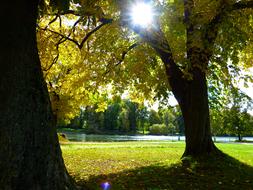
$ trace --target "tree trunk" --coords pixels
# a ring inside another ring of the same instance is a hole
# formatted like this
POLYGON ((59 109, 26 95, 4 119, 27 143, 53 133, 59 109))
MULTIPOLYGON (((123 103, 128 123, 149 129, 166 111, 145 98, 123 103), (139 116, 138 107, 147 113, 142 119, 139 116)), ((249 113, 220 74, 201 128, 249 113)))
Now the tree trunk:
POLYGON ((51 190, 74 189, 73 183, 66 170, 63 161, 54 123, 48 92, 44 81, 37 50, 36 37, 36 24, 38 5, 38 0, 27 1, 21 1, 16 0, 12 1, 3 1, 1 4, 1 21, 2 29, 0 30, 1 38, 0 64, 1 68, 0 81, 0 111, 1 115, 0 120, 0 189, 5 190, 21 189, 32 190, 51 190))
POLYGON ((180 106, 182 111, 185 126, 186 146, 183 156, 191 155, 196 156, 205 154, 209 154, 218 151, 214 144, 212 140, 210 126, 210 121, 208 101, 207 86, 205 74, 201 70, 197 68, 193 68, 194 71, 192 72, 193 76, 193 80, 187 81, 186 87, 184 92, 183 97, 180 98, 181 100, 180 106))
POLYGON ((238 141, 242 142, 240 141, 242 141, 242 137, 240 133, 238 133, 238 141))
MULTIPOLYGON (((182 112, 184 121, 185 128, 186 146, 183 156, 199 156, 214 153, 218 153, 219 151, 214 144, 212 140, 210 126, 209 110, 208 101, 208 93, 206 78, 205 73, 201 69, 197 67, 193 67, 191 72, 193 79, 185 79, 182 72, 181 72, 176 64, 172 60, 172 54, 171 54, 160 49, 155 49, 160 56, 165 65, 169 83, 171 87, 173 93, 178 102, 182 112)), ((201 65, 202 59, 194 59, 195 63, 191 65, 201 65)), ((195 55, 195 57, 205 57, 202 55, 195 55)))

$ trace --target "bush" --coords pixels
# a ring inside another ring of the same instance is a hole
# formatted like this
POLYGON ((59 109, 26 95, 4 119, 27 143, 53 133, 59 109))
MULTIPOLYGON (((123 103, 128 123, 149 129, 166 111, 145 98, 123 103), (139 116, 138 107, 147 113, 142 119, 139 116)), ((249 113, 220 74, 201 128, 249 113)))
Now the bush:
POLYGON ((68 142, 69 140, 67 138, 66 134, 62 133, 57 133, 59 142, 68 142))
POLYGON ((150 134, 155 135, 168 135, 169 131, 167 127, 163 124, 152 124, 154 125, 150 126, 150 134))

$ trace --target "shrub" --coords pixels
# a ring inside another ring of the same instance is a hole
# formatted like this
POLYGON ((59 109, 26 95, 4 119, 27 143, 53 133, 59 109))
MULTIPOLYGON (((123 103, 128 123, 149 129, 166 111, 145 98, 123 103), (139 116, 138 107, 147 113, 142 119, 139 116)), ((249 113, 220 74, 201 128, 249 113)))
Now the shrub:
POLYGON ((62 133, 57 133, 59 142, 68 142, 69 140, 67 138, 66 134, 62 133))
POLYGON ((155 135, 168 135, 169 131, 167 127, 163 124, 152 124, 154 125, 150 126, 150 134, 155 135))

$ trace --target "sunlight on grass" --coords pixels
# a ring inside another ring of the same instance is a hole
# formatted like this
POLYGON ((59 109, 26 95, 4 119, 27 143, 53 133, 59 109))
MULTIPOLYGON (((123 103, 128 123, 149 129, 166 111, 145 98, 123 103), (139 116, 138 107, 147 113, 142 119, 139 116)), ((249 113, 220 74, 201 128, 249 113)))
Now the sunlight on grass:
POLYGON ((219 143, 218 142, 217 147, 227 154, 237 159, 242 162, 251 166, 253 166, 253 144, 223 144, 219 143))
POLYGON ((116 173, 128 169, 132 169, 138 167, 147 166, 153 164, 165 163, 168 164, 176 163, 182 154, 183 153, 184 143, 156 142, 125 142, 123 143, 92 143, 78 144, 62 145, 63 155, 66 164, 68 168, 70 173, 78 173, 81 179, 87 179, 89 176, 103 174, 116 173))
POLYGON ((65 163, 70 173, 75 179, 79 185, 86 186, 90 189, 100 189, 102 185, 109 183, 113 187, 110 189, 147 189, 147 187, 154 189, 181 189, 187 186, 190 189, 196 189, 199 185, 200 189, 212 189, 227 188, 236 189, 240 186, 246 189, 252 185, 253 171, 253 145, 235 144, 226 144, 218 143, 217 147, 232 157, 225 158, 225 160, 211 160, 200 163, 193 163, 188 166, 182 165, 180 158, 184 150, 185 144, 181 142, 155 141, 153 142, 125 142, 89 143, 65 144, 61 146, 65 163))

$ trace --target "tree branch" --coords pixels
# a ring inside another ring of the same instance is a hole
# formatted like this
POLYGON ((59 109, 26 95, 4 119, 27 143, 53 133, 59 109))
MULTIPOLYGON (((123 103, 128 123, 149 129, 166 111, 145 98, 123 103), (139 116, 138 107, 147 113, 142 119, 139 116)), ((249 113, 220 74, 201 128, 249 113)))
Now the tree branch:
POLYGON ((170 86, 172 89, 173 93, 180 104, 180 99, 184 94, 185 86, 187 81, 183 78, 183 74, 179 67, 175 62, 173 56, 171 48, 165 36, 157 22, 158 26, 148 29, 144 30, 139 28, 131 27, 131 25, 128 25, 134 32, 138 34, 155 50, 157 54, 161 59, 163 61, 170 86))
POLYGON ((81 42, 79 46, 79 49, 83 49, 82 48, 84 44, 88 39, 91 35, 97 31, 105 25, 111 23, 112 23, 113 20, 111 19, 103 19, 102 22, 103 23, 99 25, 89 32, 88 32, 81 42))
POLYGON ((226 16, 226 15, 232 11, 245 9, 248 8, 253 8, 253 2, 252 0, 250 1, 240 1, 235 3, 231 5, 227 4, 226 1, 222 1, 219 9, 220 9, 214 18, 207 24, 205 32, 203 36, 203 38, 206 42, 204 43, 205 47, 205 48, 208 52, 207 51, 209 59, 212 54, 212 50, 213 46, 218 34, 219 26, 223 21, 223 20, 226 16))
MULTIPOLYGON (((117 66, 121 64, 124 60, 128 52, 130 51, 139 45, 139 44, 140 43, 136 42, 134 43, 127 48, 127 50, 123 51, 121 55, 121 57, 118 61, 114 66, 117 66)), ((103 75, 103 76, 107 75, 110 71, 110 69, 107 69, 111 63, 109 62, 106 67, 106 70, 103 75)))
POLYGON ((40 29, 45 31, 46 30, 63 38, 74 43, 79 47, 80 46, 78 42, 77 40, 76 42, 76 40, 69 37, 58 32, 47 28, 48 29, 41 28, 40 29))
MULTIPOLYGON (((81 17, 78 21, 77 20, 73 26, 72 32, 70 32, 67 36, 58 32, 47 28, 48 27, 44 28, 39 27, 40 29, 45 31, 46 30, 61 37, 65 39, 65 41, 67 40, 73 42, 79 49, 83 49, 82 48, 84 44, 88 39, 91 35, 97 31, 105 25, 111 23, 112 23, 113 20, 111 19, 103 19, 103 20, 102 24, 99 25, 89 32, 88 32, 81 42, 80 45, 78 41, 70 37, 73 32, 75 31, 75 27, 82 18, 81 17)), ((61 43, 63 43, 62 41, 61 43)))
POLYGON ((124 61, 125 57, 129 51, 130 51, 139 45, 138 41, 137 43, 136 41, 135 43, 128 47, 127 50, 123 51, 121 57, 118 62, 115 66, 118 66, 119 65, 124 61))
POLYGON ((205 30, 203 34, 204 48, 206 52, 208 57, 207 58, 208 60, 212 56, 213 48, 214 44, 218 34, 220 24, 224 21, 223 20, 228 12, 229 6, 226 2, 225 0, 221 1, 218 13, 217 13, 211 21, 205 26, 205 30))
POLYGON ((46 28, 50 26, 48 25, 50 25, 56 21, 59 17, 59 15, 56 15, 54 19, 53 19, 47 24, 46 28))
POLYGON ((57 54, 54 58, 52 62, 48 67, 49 68, 42 68, 44 69, 42 70, 46 72, 50 70, 54 64, 58 61, 59 57, 59 45, 62 43, 64 43, 60 41, 64 38, 61 38, 56 45, 56 48, 57 54))
POLYGON ((158 20, 154 22, 155 23, 151 25, 147 28, 143 28, 130 24, 131 20, 128 13, 129 11, 127 7, 129 7, 129 1, 119 0, 119 8, 121 12, 121 23, 123 27, 127 27, 133 31, 137 34, 154 49, 163 62, 166 70, 166 74, 168 78, 168 81, 177 100, 180 101, 179 97, 183 96, 186 83, 185 79, 183 78, 183 74, 179 67, 175 62, 170 45, 161 29, 160 23, 158 20))
POLYGON ((241 1, 234 3, 231 8, 233 10, 238 10, 250 8, 253 8, 253 1, 241 1))
POLYGON ((69 14, 77 16, 83 16, 85 15, 80 13, 80 12, 73 10, 65 10, 67 11, 63 11, 56 13, 59 15, 65 15, 69 14))

